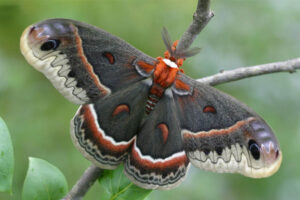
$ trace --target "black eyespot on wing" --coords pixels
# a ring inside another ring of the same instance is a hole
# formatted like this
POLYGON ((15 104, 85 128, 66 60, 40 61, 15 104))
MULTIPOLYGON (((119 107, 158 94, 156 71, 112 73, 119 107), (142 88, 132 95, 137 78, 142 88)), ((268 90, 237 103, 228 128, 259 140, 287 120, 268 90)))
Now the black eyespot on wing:
POLYGON ((71 71, 68 73, 68 77, 75 77, 75 73, 72 71, 71 71))
POLYGON ((77 88, 79 88, 83 87, 84 84, 79 80, 78 81, 76 85, 77 88))
POLYGON ((248 145, 248 147, 254 159, 257 160, 260 158, 260 152, 258 144, 253 140, 249 140, 248 145))
POLYGON ((221 147, 216 147, 216 149, 215 149, 218 155, 221 155, 223 151, 223 148, 221 147))
POLYGON ((205 154, 206 155, 208 155, 210 152, 210 150, 206 148, 204 148, 203 151, 205 154))
POLYGON ((45 42, 45 44, 44 42, 40 48, 43 52, 44 51, 55 50, 60 44, 60 40, 49 40, 45 42))

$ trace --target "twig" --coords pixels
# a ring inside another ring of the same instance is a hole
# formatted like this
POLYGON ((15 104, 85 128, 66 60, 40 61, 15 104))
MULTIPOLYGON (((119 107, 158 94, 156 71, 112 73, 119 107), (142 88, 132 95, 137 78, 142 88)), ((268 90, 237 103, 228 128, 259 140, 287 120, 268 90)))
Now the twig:
POLYGON ((68 193, 66 197, 63 198, 63 200, 79 200, 83 198, 86 193, 89 189, 99 177, 101 175, 102 171, 103 170, 93 165, 92 165, 88 168, 87 168, 83 174, 77 182, 72 188, 70 192, 68 193))
POLYGON ((221 72, 217 74, 199 79, 197 81, 213 86, 224 83, 238 80, 250 77, 266 74, 280 72, 288 72, 292 73, 296 71, 298 69, 300 69, 300 58, 296 58, 296 59, 289 60, 281 62, 277 62, 273 63, 259 65, 255 66, 238 68, 233 70, 221 72))
POLYGON ((193 16, 193 20, 192 23, 184 33, 180 39, 176 49, 177 52, 182 52, 186 50, 190 47, 194 40, 197 36, 203 29, 214 15, 212 11, 210 9, 210 0, 198 0, 198 2, 196 10, 193 16))

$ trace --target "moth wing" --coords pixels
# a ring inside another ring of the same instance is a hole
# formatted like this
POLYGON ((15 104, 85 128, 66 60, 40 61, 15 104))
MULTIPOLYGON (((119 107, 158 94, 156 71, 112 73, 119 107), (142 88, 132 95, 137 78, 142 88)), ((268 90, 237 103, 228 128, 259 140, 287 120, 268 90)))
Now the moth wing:
POLYGON ((155 106, 154 110, 150 112, 147 118, 144 119, 138 132, 137 136, 127 160, 125 162, 125 174, 136 184, 147 189, 169 189, 178 185, 184 178, 189 166, 189 162, 183 148, 183 142, 181 138, 179 118, 178 118, 176 110, 176 105, 173 99, 171 89, 167 89, 162 97, 155 106))
POLYGON ((230 96, 212 87, 200 83, 182 74, 180 74, 175 82, 179 82, 182 84, 175 84, 173 88, 174 97, 180 120, 181 132, 185 151, 192 164, 199 168, 211 171, 237 173, 252 177, 266 177, 276 172, 280 165, 281 161, 281 154, 278 143, 270 127, 255 113, 242 103, 230 96))
POLYGON ((74 144, 84 156, 100 168, 111 169, 115 168, 124 160, 134 141, 140 124, 145 112, 144 109, 147 98, 149 87, 145 80, 132 85, 125 89, 117 92, 105 98, 99 100, 91 104, 82 105, 79 109, 71 122, 71 136, 74 144))
POLYGON ((65 19, 49 19, 30 26, 23 33, 21 39, 21 51, 29 63, 44 74, 61 93, 70 101, 79 104, 95 102, 97 99, 102 98, 148 77, 152 74, 156 60, 138 50, 119 38, 110 34, 97 27, 73 20, 65 19))

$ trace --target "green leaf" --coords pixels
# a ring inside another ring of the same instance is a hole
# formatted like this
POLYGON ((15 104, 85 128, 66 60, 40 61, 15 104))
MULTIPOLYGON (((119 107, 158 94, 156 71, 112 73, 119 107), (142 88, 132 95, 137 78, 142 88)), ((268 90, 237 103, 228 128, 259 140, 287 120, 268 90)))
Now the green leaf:
POLYGON ((114 170, 103 170, 103 175, 99 178, 99 182, 105 194, 101 195, 101 199, 104 200, 141 200, 145 198, 149 195, 152 190, 147 190, 139 187, 134 184, 127 178, 123 172, 123 166, 121 166, 114 170))
POLYGON ((12 183, 14 167, 14 161, 13 148, 9 132, 7 127, 5 123, 0 116, 0 191, 3 192, 8 192, 12 193, 12 183))
POLYGON ((68 189, 67 182, 64 176, 60 170, 48 162, 41 159, 35 158, 29 158, 29 166, 23 187, 22 198, 24 200, 56 200, 60 199, 67 193, 68 189))

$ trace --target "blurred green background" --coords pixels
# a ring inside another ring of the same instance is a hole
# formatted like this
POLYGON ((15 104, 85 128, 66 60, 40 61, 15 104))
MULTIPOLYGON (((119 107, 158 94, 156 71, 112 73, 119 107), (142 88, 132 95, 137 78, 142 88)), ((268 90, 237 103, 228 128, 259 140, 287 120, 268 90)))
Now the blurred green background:
MULTIPOLYGON (((165 49, 160 35, 161 27, 166 26, 175 41, 190 24, 197 1, 167 0, 154 0, 150 1, 130 0, 87 1, 81 0, 50 1, 38 0, 0 0, 0 115, 6 122, 10 130, 14 145, 16 164, 15 169, 13 195, 0 194, 0 200, 12 199, 16 200, 21 198, 21 190, 28 164, 28 156, 45 159, 59 168, 66 175, 70 188, 90 163, 73 147, 69 134, 69 122, 78 107, 70 103, 59 94, 45 77, 26 63, 19 50, 19 38, 23 30, 29 25, 40 20, 59 17, 76 19, 99 27, 122 38, 146 53, 154 57, 162 55, 165 49)), ((189 174, 181 186, 170 191, 153 191, 147 200, 161 199, 186 200, 209 200, 220 199, 229 200, 242 199, 246 200, 267 199, 277 200, 299 199, 300 191, 300 72, 292 74, 282 73, 261 76, 225 84, 217 87, 234 96, 247 104, 263 117, 271 126, 279 139, 283 154, 283 162, 281 168, 274 176, 264 179, 251 179, 239 175, 210 173, 191 167, 189 174)), ((185 72, 194 78, 198 78, 216 73, 222 69, 226 70, 246 66, 286 60, 300 56, 300 8, 298 0, 213 0, 211 7, 215 16, 193 44, 203 49, 199 55, 187 60, 184 65, 185 72)), ((96 184, 85 197, 86 200, 101 199, 101 193, 96 184)))

